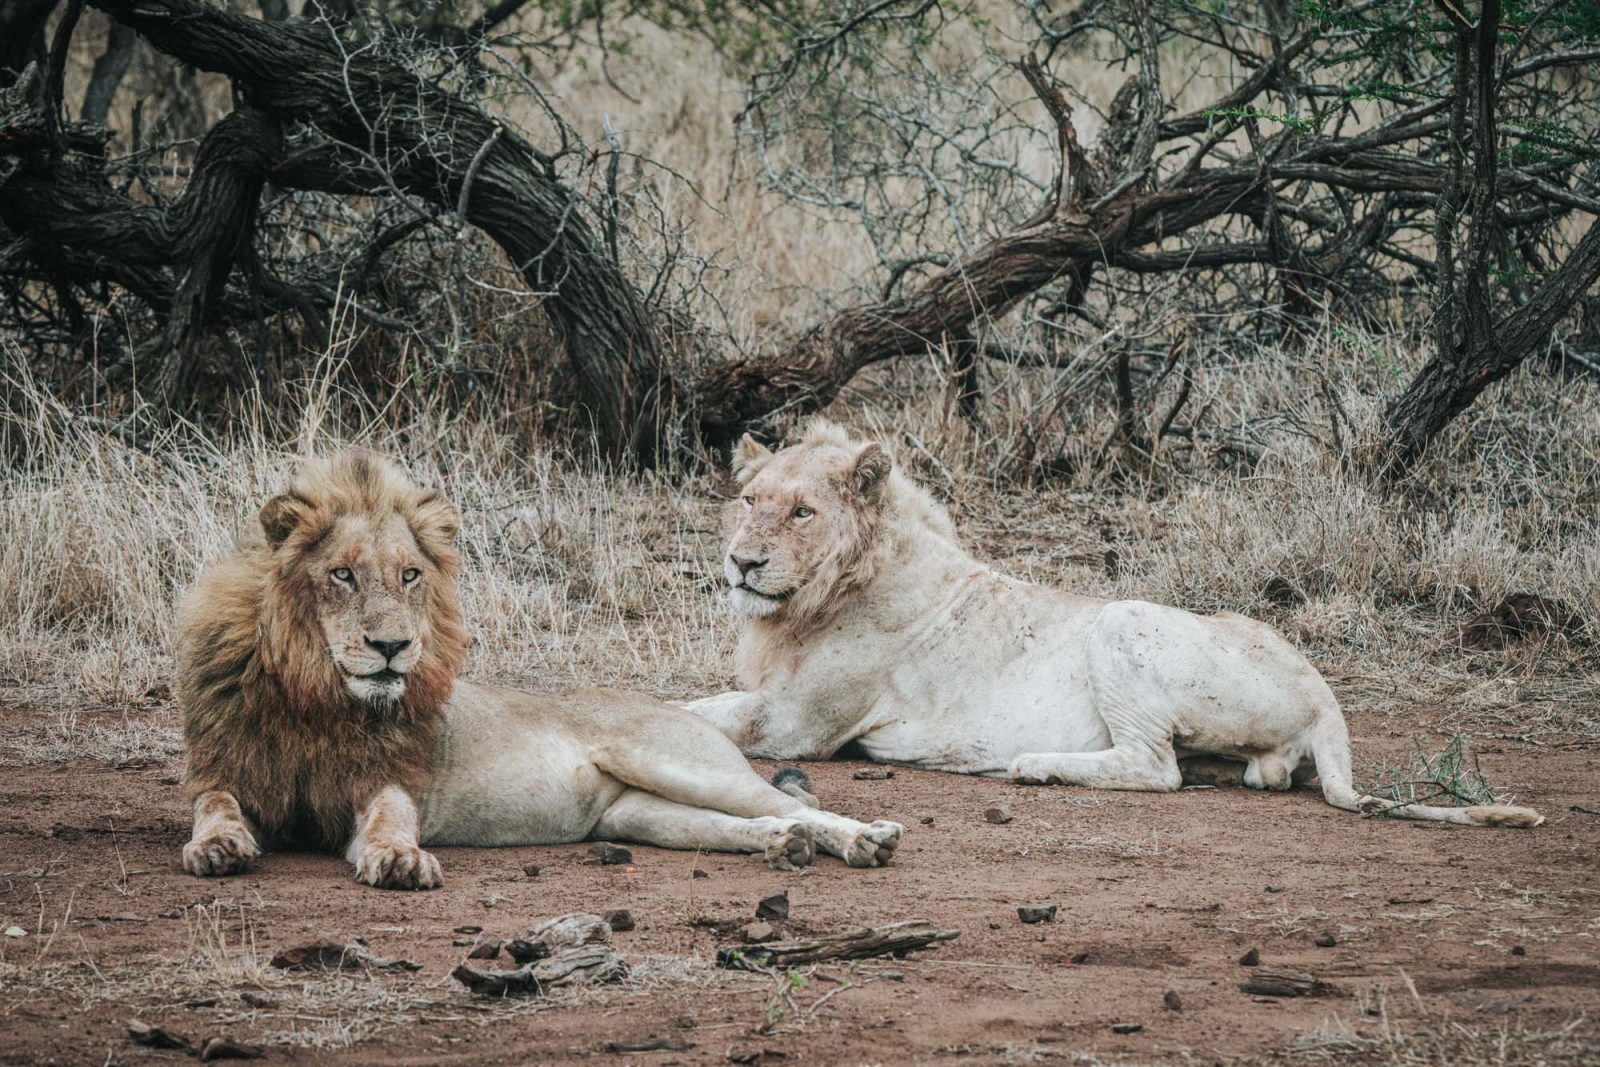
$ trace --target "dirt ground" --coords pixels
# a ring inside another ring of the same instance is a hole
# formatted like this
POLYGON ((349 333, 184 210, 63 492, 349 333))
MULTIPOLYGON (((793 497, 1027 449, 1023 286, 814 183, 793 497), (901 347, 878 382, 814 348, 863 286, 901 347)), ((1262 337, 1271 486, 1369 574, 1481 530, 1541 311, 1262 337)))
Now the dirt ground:
MULTIPOLYGON (((854 871, 829 858, 801 873, 772 872, 755 858, 634 848, 632 866, 596 866, 583 845, 499 850, 439 849, 448 885, 428 894, 387 893, 358 886, 340 858, 273 854, 247 875, 215 882, 185 876, 178 861, 188 827, 175 761, 116 767, 92 761, 7 769, 0 776, 0 924, 11 928, 0 946, 0 1060, 9 1063, 178 1063, 188 1055, 134 1045, 125 1030, 133 1017, 195 1042, 216 1034, 265 1048, 267 1060, 385 1064, 416 1062, 859 1063, 940 1062, 1231 1062, 1322 1057, 1331 1062, 1594 1062, 1600 1055, 1600 746, 1480 744, 1487 774, 1549 817, 1537 831, 1474 830, 1361 818, 1326 807, 1314 794, 1265 795, 1245 790, 1189 790, 1173 795, 1114 794, 897 770, 890 779, 858 780, 859 762, 808 767, 828 806, 860 818, 893 817, 908 827, 896 864, 884 870, 854 871), (476 940, 517 936, 547 916, 629 908, 638 926, 614 939, 636 969, 627 984, 538 1002, 476 1001, 448 976, 476 940), (817 967, 787 976, 718 971, 709 962, 753 916, 758 898, 787 886, 793 914, 779 930, 820 933, 918 916, 960 931, 958 939, 910 957, 817 967), (289 976, 264 965, 274 950, 323 936, 366 939, 375 955, 416 961, 418 972, 289 976), (1307 971, 1333 987, 1327 996, 1277 1000, 1240 992, 1250 948, 1266 963, 1307 971), (1015 909, 1045 902, 1060 909, 1053 923, 1024 926, 1015 909), (608 1052, 607 1043, 658 1039, 675 1047, 647 1053, 608 1052), (1015 815, 1006 825, 985 821, 984 808, 1000 803, 1015 815)), ((1357 752, 1400 751, 1425 722, 1364 721, 1350 715, 1357 752)), ((0 709, 0 743, 45 710, 0 709)))

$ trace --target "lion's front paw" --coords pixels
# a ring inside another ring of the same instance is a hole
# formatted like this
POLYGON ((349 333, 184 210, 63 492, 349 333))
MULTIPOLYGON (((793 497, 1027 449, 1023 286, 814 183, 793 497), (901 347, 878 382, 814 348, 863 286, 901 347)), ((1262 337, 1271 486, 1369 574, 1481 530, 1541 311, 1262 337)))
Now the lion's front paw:
POLYGON ((358 881, 374 887, 392 889, 421 890, 437 888, 443 883, 440 865, 434 856, 418 847, 406 845, 369 844, 361 852, 356 862, 356 876, 358 881))
POLYGON ((866 826, 851 839, 844 851, 844 859, 851 867, 875 867, 888 865, 898 845, 903 829, 900 824, 888 821, 876 821, 866 826))
POLYGON ((810 828, 800 823, 793 823, 774 832, 765 849, 765 859, 769 866, 778 870, 793 870, 808 866, 813 862, 815 851, 814 837, 810 828))
POLYGON ((183 848, 182 861, 185 872, 196 876, 205 877, 229 875, 244 872, 261 851, 249 830, 240 827, 219 832, 191 840, 183 848))
POLYGON ((1049 756, 1024 754, 1017 757, 1010 766, 1007 776, 1012 780, 1021 784, 1043 785, 1052 784, 1052 773, 1049 756))

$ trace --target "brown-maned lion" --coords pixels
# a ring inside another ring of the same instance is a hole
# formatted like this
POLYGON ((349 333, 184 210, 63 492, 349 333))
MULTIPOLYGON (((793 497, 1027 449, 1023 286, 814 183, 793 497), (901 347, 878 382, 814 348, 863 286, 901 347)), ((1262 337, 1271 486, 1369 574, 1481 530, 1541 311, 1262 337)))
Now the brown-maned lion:
POLYGON ((850 743, 875 760, 940 770, 1109 789, 1176 791, 1183 782, 1183 760, 1225 761, 1252 788, 1287 789, 1297 777, 1319 776, 1324 798, 1338 808, 1478 826, 1532 827, 1544 820, 1534 810, 1499 803, 1459 807, 1389 803, 1360 793, 1352 783, 1349 737, 1338 701, 1314 667, 1272 627, 1228 612, 1206 616, 1141 601, 1109 601, 1026 583, 999 574, 964 551, 948 516, 926 491, 895 470, 885 449, 817 419, 800 442, 775 454, 746 436, 735 453, 735 473, 742 485, 724 567, 731 602, 745 617, 738 664, 745 690, 687 703, 755 757, 828 758, 850 743))
POLYGON ((859 867, 887 863, 902 830, 892 822, 865 824, 812 808, 801 789, 792 794, 761 780, 730 741, 694 716, 647 696, 606 690, 539 696, 457 680, 469 644, 457 595, 457 512, 439 492, 420 490, 381 457, 358 451, 306 465, 288 492, 269 501, 259 515, 264 536, 207 571, 183 602, 178 621, 177 694, 183 717, 195 827, 182 862, 192 875, 220 875, 242 871, 263 848, 280 843, 344 851, 362 883, 391 888, 429 888, 441 884, 440 866, 423 845, 532 845, 610 837, 679 848, 755 852, 784 869, 811 862, 814 845, 859 867))

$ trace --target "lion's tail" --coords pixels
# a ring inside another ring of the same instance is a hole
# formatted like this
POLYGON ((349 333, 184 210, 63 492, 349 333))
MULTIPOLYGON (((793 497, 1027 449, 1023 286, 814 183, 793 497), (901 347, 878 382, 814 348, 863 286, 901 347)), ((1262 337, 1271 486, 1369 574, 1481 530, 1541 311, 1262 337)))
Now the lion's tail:
POLYGON ((820 802, 812 792, 812 784, 807 774, 798 768, 791 766, 780 767, 772 779, 772 786, 795 797, 812 808, 820 808, 820 802))
POLYGON ((1462 825, 1525 828, 1539 826, 1545 818, 1533 808, 1502 804, 1449 807, 1389 801, 1359 793, 1353 786, 1350 745, 1347 728, 1342 715, 1335 704, 1323 712, 1315 731, 1313 753, 1326 802, 1334 806, 1349 811, 1415 820, 1444 822, 1462 825))

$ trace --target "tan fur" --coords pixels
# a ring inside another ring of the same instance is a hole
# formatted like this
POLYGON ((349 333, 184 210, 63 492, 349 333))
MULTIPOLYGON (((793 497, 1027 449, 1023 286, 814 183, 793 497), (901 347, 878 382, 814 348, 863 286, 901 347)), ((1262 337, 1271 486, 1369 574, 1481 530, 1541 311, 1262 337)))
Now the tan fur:
POLYGON ((754 852, 783 870, 811 863, 815 847, 863 867, 888 863, 902 830, 890 821, 865 824, 815 808, 757 776, 733 744, 701 720, 650 697, 604 689, 541 697, 457 680, 468 646, 457 597, 456 511, 438 493, 421 491, 379 456, 353 452, 307 466, 289 492, 268 502, 260 514, 264 541, 250 543, 204 575, 179 612, 177 689, 188 747, 195 834, 182 853, 185 870, 205 876, 242 872, 265 847, 280 843, 343 851, 362 883, 391 888, 426 889, 442 884, 440 865, 423 845, 518 845, 573 842, 595 835, 680 848, 754 852))
POLYGON ((247 819, 268 839, 339 850, 350 839, 358 811, 383 787, 394 783, 414 792, 425 787, 443 705, 466 655, 468 641, 455 591, 459 556, 453 542, 458 522, 453 508, 436 492, 418 490, 390 463, 365 452, 348 452, 329 462, 309 463, 286 494, 263 508, 263 525, 282 539, 251 542, 204 574, 179 608, 176 695, 182 712, 189 765, 187 784, 191 797, 215 790, 233 794, 247 819), (327 648, 328 611, 316 588, 331 563, 372 548, 403 555, 424 573, 411 600, 421 657, 405 676, 405 694, 392 705, 372 705, 352 696, 327 648), (372 516, 397 516, 402 525, 383 526, 376 545, 370 544, 372 516))

